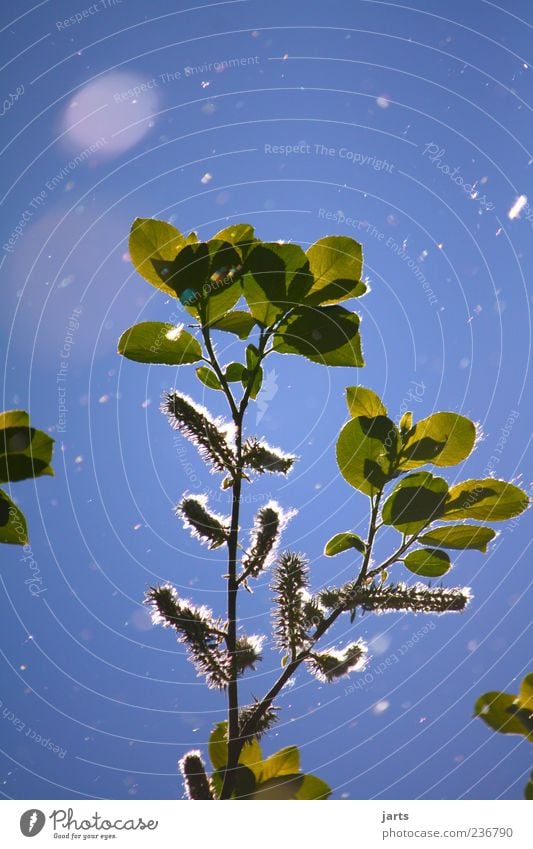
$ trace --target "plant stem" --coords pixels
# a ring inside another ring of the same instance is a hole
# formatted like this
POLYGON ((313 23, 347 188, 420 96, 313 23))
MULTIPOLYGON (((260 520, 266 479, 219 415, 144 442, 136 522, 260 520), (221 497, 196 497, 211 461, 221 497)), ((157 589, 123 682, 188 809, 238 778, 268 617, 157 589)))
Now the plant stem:
POLYGON ((398 549, 378 567, 377 567, 367 574, 369 578, 373 577, 397 561, 400 557, 413 543, 417 541, 418 537, 425 528, 422 529, 408 539, 404 537, 404 541, 398 549))
POLYGON ((236 430, 235 437, 235 448, 236 460, 235 469, 229 470, 233 473, 232 494, 232 506, 230 528, 228 537, 227 624, 226 644, 230 663, 230 679, 228 685, 228 757, 220 799, 230 798, 234 788, 235 774, 242 745, 240 738, 239 721, 238 679, 236 649, 237 639, 237 600, 239 585, 237 578, 237 557, 239 545, 239 525, 243 464, 242 459, 243 423, 255 376, 265 353, 265 349, 269 336, 269 332, 261 331, 258 350, 260 355, 255 369, 248 382, 238 407, 218 361, 210 337, 209 328, 204 326, 202 321, 202 333, 209 361, 219 380, 228 401, 236 430))
POLYGON ((242 480, 241 474, 242 468, 242 415, 238 415, 236 422, 236 439, 237 473, 233 483, 232 492, 233 499, 230 531, 228 541, 227 615, 228 621, 226 643, 230 660, 230 680, 228 686, 228 760, 220 799, 230 798, 234 782, 234 771, 237 766, 240 749, 238 745, 239 741, 239 713, 236 648, 237 634, 237 603, 238 585, 236 575, 240 504, 242 480))

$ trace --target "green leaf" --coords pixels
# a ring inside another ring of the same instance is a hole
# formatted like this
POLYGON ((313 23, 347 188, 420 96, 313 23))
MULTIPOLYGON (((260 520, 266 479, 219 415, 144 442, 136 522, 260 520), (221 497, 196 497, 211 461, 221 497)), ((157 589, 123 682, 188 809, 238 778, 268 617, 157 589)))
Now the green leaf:
POLYGON ((528 711, 533 714, 533 673, 530 673, 523 679, 517 699, 517 703, 520 708, 528 711))
POLYGON ((470 519, 481 521, 501 521, 518 516, 529 506, 529 498, 523 490, 512 484, 501 480, 489 478, 478 480, 468 480, 454 486, 450 490, 441 519, 445 520, 470 519))
POLYGON ((486 552, 488 544, 497 535, 492 529, 481 526, 463 524, 458 525, 446 526, 432 528, 428 533, 419 538, 418 542, 436 547, 451 549, 476 549, 482 552, 486 552))
POLYGON ((229 364, 226 368, 224 374, 225 377, 228 382, 235 382, 242 381, 244 376, 245 368, 241 363, 235 362, 229 364))
POLYGON ((385 503, 382 512, 382 519, 385 524, 391 525, 404 534, 413 534, 419 531, 434 519, 440 517, 448 491, 448 484, 443 478, 437 477, 428 472, 418 472, 407 476, 398 483, 385 503))
POLYGON ((358 536, 349 532, 335 534, 327 543, 324 549, 324 554, 331 557, 350 549, 355 549, 361 553, 366 552, 366 546, 362 539, 358 536))
POLYGON ((226 766, 228 756, 227 733, 227 720, 216 724, 209 738, 208 749, 209 755, 212 765, 215 770, 219 770, 226 766))
POLYGON ((294 775, 286 775, 273 778, 257 786, 255 792, 251 798, 254 800, 288 800, 295 799, 298 791, 302 788, 304 777, 301 773, 294 775))
POLYGON ((0 429, 13 428, 17 427, 22 428, 30 428, 30 422, 29 415, 26 411, 20 410, 12 410, 0 412, 0 429))
POLYGON ((277 352, 302 355, 314 362, 329 366, 345 366, 364 367, 359 330, 360 320, 358 315, 338 306, 314 307, 301 307, 294 309, 280 326, 274 337, 274 348, 277 352))
POLYGON ((332 791, 328 784, 327 784, 319 778, 313 775, 304 775, 302 784, 296 793, 294 798, 298 800, 325 800, 330 796, 332 791))
POLYGON ((257 321, 266 326, 270 326, 296 304, 301 303, 303 297, 311 285, 312 280, 306 255, 297 244, 259 243, 250 252, 245 262, 242 281, 243 293, 252 314, 257 321))
POLYGON ((516 696, 503 692, 491 691, 480 696, 475 703, 474 715, 480 717, 489 727, 498 732, 506 734, 520 734, 533 741, 533 733, 528 734, 528 730, 517 714, 516 696))
POLYGON ((205 324, 211 324, 217 321, 235 306, 241 294, 237 281, 240 267, 240 258, 235 248, 227 242, 216 240, 200 242, 184 246, 172 262, 153 260, 153 264, 162 281, 168 286, 194 316, 202 313, 205 324))
POLYGON ((129 239, 129 253, 136 270, 149 282, 157 288, 176 298, 176 292, 164 283, 154 267, 152 260, 167 262, 173 261, 177 254, 186 245, 186 239, 175 227, 165 221, 138 218, 133 221, 129 239))
POLYGON ((527 784, 524 789, 524 798, 527 800, 533 800, 533 771, 529 780, 527 784))
POLYGON ((183 329, 183 325, 175 325, 158 322, 143 322, 129 328, 121 336, 118 345, 118 353, 131 360, 144 363, 174 365, 190 364, 199 361, 202 357, 202 350, 197 340, 190 334, 183 329))
MULTIPOLYGON (((211 733, 208 746, 209 756, 214 769, 218 770, 222 769, 226 766, 228 756, 227 733, 227 720, 217 724, 211 733)), ((239 763, 250 768, 252 771, 259 770, 262 766, 262 751, 259 742, 254 738, 243 745, 239 758, 239 763)))
POLYGON ((378 395, 368 388, 361 386, 346 387, 346 399, 349 412, 352 417, 365 416, 371 418, 378 416, 387 416, 387 410, 378 395))
POLYGON ((363 295, 367 290, 367 286, 361 281, 363 258, 361 245, 351 238, 344 236, 328 236, 319 240, 308 249, 307 254, 310 270, 314 278, 313 284, 305 298, 305 302, 314 305, 334 304, 347 299, 363 295))
POLYGON ((475 425, 471 420, 455 413, 438 412, 418 422, 405 436, 400 457, 399 469, 406 470, 417 468, 427 463, 442 467, 455 465, 468 457, 474 446, 476 435, 475 425))
POLYGON ((253 738, 244 744, 239 755, 239 763, 247 766, 255 773, 261 769, 263 764, 262 753, 261 747, 257 739, 253 738))
POLYGON ((228 313, 211 325, 212 329, 234 333, 241 339, 246 339, 249 335, 255 324, 255 320, 251 314, 245 311, 234 310, 228 313))
POLYGON ((411 411, 406 411, 402 416, 399 423, 400 431, 403 440, 404 440, 408 432, 412 429, 413 425, 413 415, 411 411))
POLYGON ((197 376, 200 381, 209 388, 216 390, 222 390, 222 386, 217 376, 210 368, 204 367, 198 367, 196 371, 197 376))
POLYGON ((254 227, 248 224, 235 224, 227 227, 217 233, 213 238, 218 240, 225 241, 233 245, 238 249, 242 259, 245 259, 252 248, 256 245, 258 241, 255 236, 254 227))
POLYGON ((240 799, 254 799, 253 795, 256 788, 256 779, 252 770, 240 763, 235 770, 235 786, 233 798, 240 799))
POLYGON ((4 491, 0 489, 0 543, 24 545, 28 544, 28 537, 26 520, 24 514, 4 491))
POLYGON ((392 473, 398 439, 398 433, 393 422, 385 416, 370 417, 360 416, 349 421, 341 430, 336 446, 337 461, 342 475, 353 487, 370 496, 374 495, 382 489, 392 473))
POLYGON ((260 779, 261 784, 273 778, 281 776, 285 776, 299 773, 300 769, 300 760, 299 751, 296 746, 290 746, 280 750, 266 759, 262 764, 260 779))
POLYGON ((252 387, 250 393, 250 398, 255 399, 261 389, 263 378, 263 370, 258 364, 260 360, 260 356, 259 351, 255 345, 251 344, 246 347, 246 356, 247 368, 244 370, 241 378, 244 390, 246 390, 251 379, 253 378, 252 387))
POLYGON ((55 474, 50 464, 52 457, 54 441, 47 433, 29 426, 29 415, 25 411, 15 410, 3 412, 0 419, 0 482, 11 482, 48 475, 55 474))
POLYGON ((440 577, 445 574, 450 569, 451 565, 450 558, 445 552, 433 549, 418 549, 409 553, 404 560, 404 565, 412 572, 417 575, 431 578, 440 577))

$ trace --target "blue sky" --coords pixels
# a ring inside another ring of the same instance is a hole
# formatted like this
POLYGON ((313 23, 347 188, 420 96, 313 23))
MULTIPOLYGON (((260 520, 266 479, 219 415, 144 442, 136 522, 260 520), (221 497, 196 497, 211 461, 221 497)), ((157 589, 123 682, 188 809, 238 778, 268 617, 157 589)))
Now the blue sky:
MULTIPOLYGON (((335 438, 346 417, 343 388, 361 382, 381 394, 394 418, 407 405, 419 418, 436 410, 457 410, 479 422, 483 438, 470 458, 448 478, 483 477, 499 444, 497 476, 520 481, 530 491, 528 374, 531 322, 526 275, 532 259, 533 209, 511 212, 520 196, 531 197, 530 22, 527 0, 428 3, 240 1, 197 5, 76 0, 2 8, 0 34, 3 46, 3 180, 1 349, 4 363, 2 409, 27 407, 35 424, 56 436, 55 477, 18 484, 13 490, 30 523, 33 568, 16 547, 2 547, 2 793, 8 798, 180 798, 176 761, 189 747, 203 747, 212 724, 223 717, 223 698, 205 690, 170 633, 152 627, 140 602, 149 583, 170 580, 184 593, 222 613, 222 560, 192 541, 172 512, 183 490, 210 493, 222 513, 225 500, 189 445, 176 438, 158 409, 162 392, 174 384, 223 415, 222 399, 196 382, 192 369, 173 370, 121 361, 115 351, 119 333, 138 320, 168 320, 176 306, 137 276, 127 256, 127 234, 135 216, 161 218, 207 238, 230 222, 249 221, 264 240, 287 239, 306 246, 327 233, 347 234, 362 242, 371 292, 359 302, 366 368, 329 370, 292 357, 270 358, 262 406, 251 410, 249 430, 301 458, 287 481, 263 478, 247 493, 242 526, 249 526, 256 508, 271 497, 299 511, 286 530, 284 543, 308 554, 314 588, 350 577, 350 556, 327 560, 320 554, 329 535, 348 528, 364 532, 368 502, 340 478, 334 460, 335 438), (67 413, 59 421, 58 386, 65 390, 67 413), (63 382, 57 380, 66 344, 69 355, 63 382)), ((391 616, 338 625, 337 642, 361 636, 371 643, 370 678, 324 687, 301 671, 281 700, 281 722, 264 742, 266 752, 294 743, 301 747, 303 768, 328 780, 336 798, 519 798, 531 761, 526 742, 493 734, 471 714, 476 695, 490 689, 513 691, 531 666, 529 514, 502 530, 490 554, 460 553, 445 583, 471 586, 474 599, 466 615, 440 617, 391 616)), ((269 632, 270 593, 266 579, 241 607, 247 631, 269 632)), ((243 682, 243 694, 260 693, 272 679, 280 658, 268 645, 263 666, 243 682)), ((229 336, 218 342, 222 357, 235 360, 242 345, 229 336)), ((386 534, 379 551, 390 550, 386 534)))

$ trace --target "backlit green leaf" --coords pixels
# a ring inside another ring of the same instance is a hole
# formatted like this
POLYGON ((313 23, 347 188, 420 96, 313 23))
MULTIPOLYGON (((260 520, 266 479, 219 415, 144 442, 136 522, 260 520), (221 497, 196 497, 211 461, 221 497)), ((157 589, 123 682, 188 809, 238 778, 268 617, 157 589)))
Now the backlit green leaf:
POLYGON ((324 781, 313 775, 304 775, 303 781, 299 789, 293 797, 298 800, 326 800, 331 794, 331 788, 324 781))
POLYGON ((393 526, 402 533, 409 534, 417 533, 434 519, 440 517, 448 491, 448 484, 443 478, 437 477, 427 472, 419 472, 408 475, 399 482, 383 506, 382 517, 384 523, 393 526))
POLYGON ((259 243, 252 249, 245 262, 242 281, 243 293, 252 314, 256 320, 267 326, 272 324, 291 308, 300 303, 305 293, 311 285, 308 260, 304 252, 297 244, 259 243))
POLYGON ((338 466, 343 476, 352 486, 366 494, 371 496, 380 491, 388 480, 393 467, 398 439, 398 432, 393 422, 385 416, 368 417, 362 416, 350 420, 342 429, 339 436, 336 449, 338 466))
MULTIPOLYGON (((217 724, 211 733, 208 746, 209 756, 214 769, 219 770, 226 766, 228 757, 227 734, 227 720, 217 724)), ((239 763, 248 767, 253 771, 260 769, 262 765, 262 753, 260 745, 256 739, 252 739, 243 745, 239 759, 239 763)))
POLYGON ((259 364, 260 355, 256 346, 251 344, 246 347, 246 357, 247 367, 243 372, 241 380, 245 391, 252 380, 250 398, 255 399, 261 389, 263 378, 263 371, 259 364))
POLYGON ((208 749, 209 755, 213 768, 217 770, 221 769, 226 766, 228 756, 227 735, 227 720, 216 724, 209 738, 208 749))
POLYGON ((214 372, 210 368, 204 367, 200 367, 196 369, 196 373, 199 380, 206 386, 214 390, 222 390, 222 387, 218 378, 214 372))
POLYGON ((235 382, 242 381, 244 376, 245 368, 241 363, 235 362, 229 364, 226 368, 224 374, 225 377, 228 382, 235 382))
POLYGON ((235 310, 228 313, 211 325, 212 329, 234 333, 241 339, 246 339, 249 335, 255 324, 255 320, 251 314, 245 311, 235 310))
POLYGON ((149 282, 157 288, 176 298, 176 292, 164 283, 154 267, 153 261, 173 261, 177 254, 186 245, 186 239, 175 227, 165 221, 138 218, 133 221, 129 239, 129 253, 136 270, 149 282))
POLYGON ((475 525, 461 524, 460 525, 444 526, 432 528, 429 532, 419 538, 419 543, 430 545, 435 547, 451 549, 476 549, 486 553, 488 544, 497 534, 490 528, 475 525))
POLYGON ((327 556, 334 556, 347 550, 355 549, 361 553, 365 552, 366 548, 365 544, 359 536, 349 532, 344 532, 335 535, 327 542, 323 553, 327 556))
POLYGON ((304 776, 300 774, 298 775, 286 775, 272 778, 265 782, 258 785, 254 793, 251 798, 254 800, 288 800, 297 798, 296 794, 302 788, 304 776))
POLYGON ((458 414, 446 412, 438 412, 416 423, 414 427, 406 434, 400 457, 399 467, 403 470, 414 469, 428 463, 438 466, 451 466, 463 461, 471 452, 475 443, 476 431, 474 423, 468 419, 458 414))
POLYGON ((372 418, 376 416, 387 416, 387 410, 378 395, 368 388, 361 386, 346 387, 346 399, 349 412, 352 417, 365 416, 372 418))
POLYGON ((234 773, 234 789, 233 798, 238 799, 254 799, 253 795, 256 788, 256 779, 252 770, 240 763, 234 773))
POLYGON ((402 440, 404 440, 408 432, 412 429, 413 425, 413 415, 411 411, 406 411, 402 416, 399 424, 402 440))
POLYGON ((227 227, 217 233, 213 238, 217 240, 225 241, 233 245, 238 249, 242 259, 245 259, 252 248, 256 245, 258 241, 255 236, 254 227, 248 224, 235 224, 227 227))
POLYGON ((237 280, 240 273, 241 261, 236 249, 229 243, 217 240, 206 242, 200 242, 183 247, 172 262, 153 260, 153 264, 162 281, 180 300, 189 312, 195 315, 202 313, 206 324, 211 324, 217 321, 235 306, 241 295, 237 280))
POLYGON ((408 553, 404 560, 404 565, 413 573, 421 576, 433 578, 442 576, 450 569, 451 565, 450 558, 445 552, 433 549, 418 549, 408 553))
POLYGON ((251 769, 255 775, 256 770, 262 769, 263 760, 261 747, 257 739, 253 738, 245 743, 241 750, 239 757, 239 763, 245 765, 251 769))
POLYGON ((144 363, 174 365, 180 365, 198 362, 202 356, 202 350, 198 341, 193 336, 183 329, 183 325, 175 325, 158 322, 143 322, 129 328, 121 336, 118 345, 118 353, 131 360, 144 363))
POLYGON ((522 681, 517 699, 517 701, 519 708, 529 711, 533 714, 533 673, 529 673, 522 681))
POLYGON ((518 516, 529 506, 529 499, 526 493, 518 487, 502 480, 489 478, 478 480, 468 480, 451 487, 442 517, 443 520, 471 519, 481 521, 501 521, 518 516))
POLYGON ((288 353, 302 355, 314 362, 330 366, 347 366, 360 367, 364 365, 359 330, 360 320, 358 315, 338 306, 312 308, 302 307, 294 310, 280 326, 274 338, 274 349, 280 353, 288 353))
POLYGON ((0 482, 12 482, 44 475, 54 475, 53 469, 50 464, 52 456, 54 441, 47 433, 29 426, 29 416, 25 411, 16 410, 3 412, 0 419, 0 482))
POLYGON ((300 767, 299 749, 295 746, 290 746, 280 750, 266 759, 262 764, 260 780, 261 784, 273 778, 281 776, 285 776, 299 773, 300 767))
POLYGON ((11 428, 17 427, 21 428, 30 426, 29 414, 25 411, 21 410, 12 410, 0 412, 0 429, 11 428))
POLYGON ((517 713, 516 696, 503 692, 491 691, 480 696, 475 703, 474 714, 480 718, 495 731, 506 734, 520 734, 533 741, 533 733, 529 732, 527 727, 520 719, 517 713))
POLYGON ((27 526, 25 517, 23 513, 6 493, 0 489, 0 543, 23 545, 27 544, 28 540, 27 526))
POLYGON ((314 278, 313 283, 305 298, 305 302, 314 305, 334 304, 347 299, 363 295, 367 290, 367 286, 361 281, 363 258, 361 245, 351 238, 344 236, 328 236, 319 240, 308 249, 307 254, 310 270, 314 278))

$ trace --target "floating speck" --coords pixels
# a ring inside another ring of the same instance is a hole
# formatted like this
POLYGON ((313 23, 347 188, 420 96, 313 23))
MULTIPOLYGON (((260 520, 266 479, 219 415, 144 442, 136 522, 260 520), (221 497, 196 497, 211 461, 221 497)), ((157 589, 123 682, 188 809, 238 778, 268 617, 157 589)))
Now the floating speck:
POLYGON ((209 183, 213 178, 212 174, 208 172, 206 172, 201 178, 200 182, 205 185, 209 183))
POLYGON ((77 455, 74 460, 75 464, 81 464, 83 461, 83 456, 81 455, 77 455))
POLYGON ((508 219, 513 220, 519 217, 521 212, 526 205, 528 200, 526 195, 520 195, 512 206, 508 212, 508 219))
POLYGON ((383 713, 388 710, 390 706, 390 702, 385 699, 377 702, 374 706, 372 710, 375 715, 379 715, 383 713))
POLYGON ((69 275, 65 277, 58 283, 58 288, 63 289, 63 288, 67 288, 74 280, 74 275, 69 275))
POLYGON ((391 645, 392 640, 390 636, 385 633, 377 634, 377 635, 370 639, 369 644, 369 648, 372 656, 385 654, 384 653, 388 650, 391 645))
POLYGON ((376 98, 376 102, 377 106, 383 109, 387 109, 390 105, 390 101, 387 95, 381 95, 376 98))
POLYGON ((110 396, 107 394, 103 394, 98 400, 100 404, 103 404, 108 403, 109 399, 110 401, 110 396))
POLYGON ((142 524, 140 523, 138 523, 133 526, 133 530, 137 531, 138 530, 142 527, 142 524))

